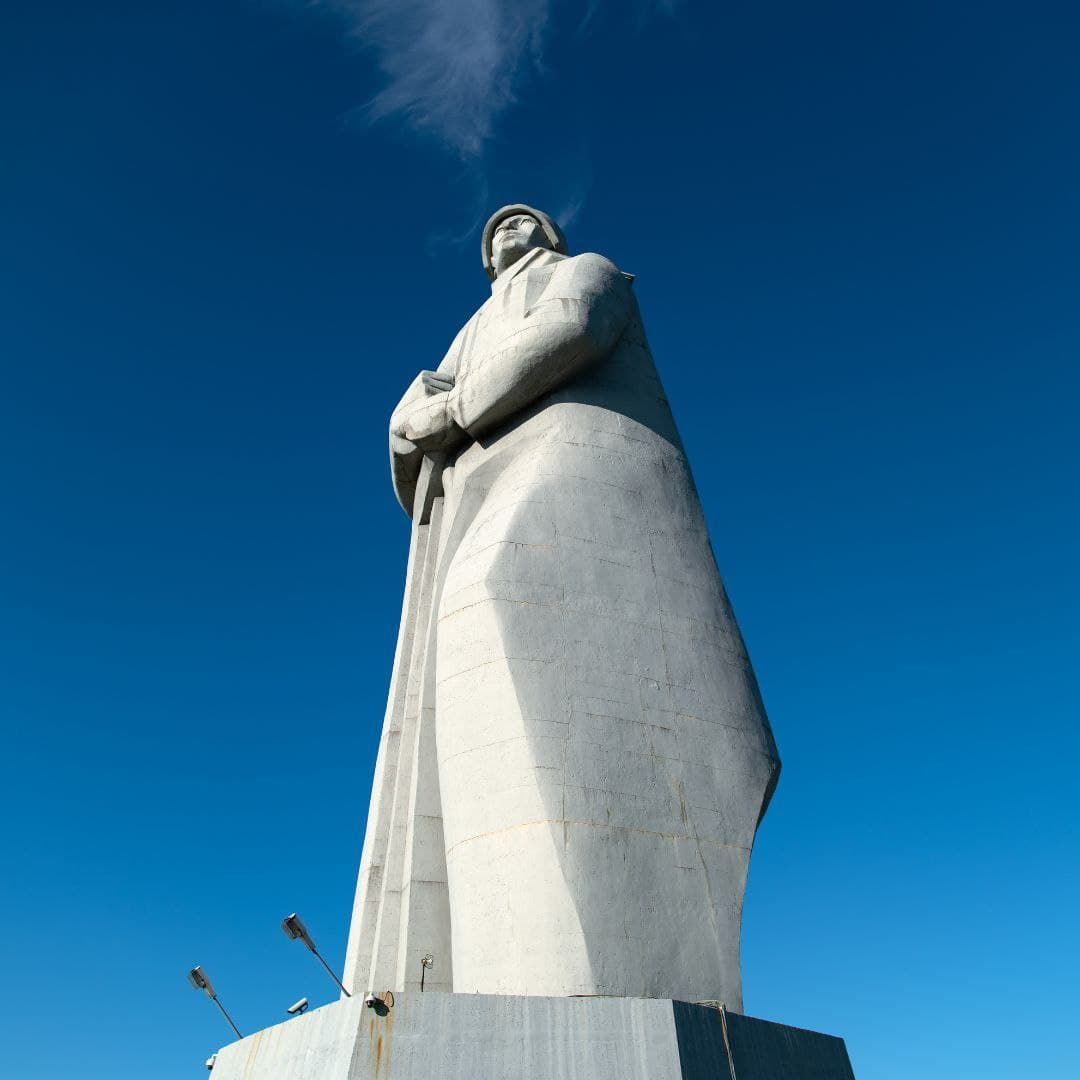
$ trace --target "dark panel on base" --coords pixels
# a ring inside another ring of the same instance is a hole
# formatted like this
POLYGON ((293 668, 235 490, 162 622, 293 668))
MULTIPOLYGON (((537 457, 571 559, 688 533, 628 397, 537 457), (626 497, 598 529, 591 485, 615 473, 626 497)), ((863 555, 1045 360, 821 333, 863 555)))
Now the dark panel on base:
POLYGON ((718 1009, 681 1002, 672 1002, 683 1080, 855 1080, 843 1039, 836 1037, 728 1012, 723 1017, 718 1009))

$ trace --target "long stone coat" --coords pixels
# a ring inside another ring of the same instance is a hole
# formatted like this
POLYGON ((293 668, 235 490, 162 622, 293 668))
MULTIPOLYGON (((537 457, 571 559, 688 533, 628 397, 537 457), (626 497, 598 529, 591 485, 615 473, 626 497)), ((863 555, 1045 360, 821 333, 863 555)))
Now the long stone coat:
POLYGON ((689 466, 651 356, 629 280, 602 256, 533 250, 495 280, 490 297, 459 333, 438 370, 457 379, 450 393, 434 395, 414 383, 398 410, 412 409, 425 394, 463 430, 459 446, 425 457, 396 440, 394 486, 415 519, 404 612, 371 804, 346 966, 347 984, 357 992, 414 987, 494 994, 599 995, 719 999, 741 1010, 739 943, 743 894, 753 837, 779 774, 779 760, 750 663, 719 575, 689 466))

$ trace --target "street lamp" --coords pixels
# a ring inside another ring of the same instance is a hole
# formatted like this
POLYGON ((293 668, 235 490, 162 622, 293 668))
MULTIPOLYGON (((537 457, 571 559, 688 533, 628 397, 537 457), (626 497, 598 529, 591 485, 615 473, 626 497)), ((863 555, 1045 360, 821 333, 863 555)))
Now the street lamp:
POLYGON ((191 984, 195 989, 204 991, 215 1003, 238 1038, 243 1038, 241 1033, 219 1000, 210 981, 199 965, 190 970, 188 977, 191 984))
POLYGON ((317 958, 328 973, 344 994, 348 997, 352 996, 319 953, 309 933, 300 918, 295 912, 285 918, 281 925, 284 932, 290 940, 301 940, 304 944, 317 958))

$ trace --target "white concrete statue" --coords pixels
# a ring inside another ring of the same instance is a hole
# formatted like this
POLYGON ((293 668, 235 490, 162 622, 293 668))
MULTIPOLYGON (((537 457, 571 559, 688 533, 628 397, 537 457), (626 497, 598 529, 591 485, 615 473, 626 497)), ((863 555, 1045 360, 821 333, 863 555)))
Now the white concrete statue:
POLYGON ((719 576, 690 470, 646 340, 629 277, 596 253, 568 257, 562 233, 547 216, 525 205, 499 209, 484 229, 482 250, 493 293, 466 324, 435 371, 420 372, 391 417, 390 436, 394 490, 414 522, 404 608, 368 823, 346 963, 346 984, 355 991, 416 988, 512 995, 598 995, 721 1000, 742 1011, 739 948, 743 894, 754 835, 780 772, 777 753, 745 648, 719 576))

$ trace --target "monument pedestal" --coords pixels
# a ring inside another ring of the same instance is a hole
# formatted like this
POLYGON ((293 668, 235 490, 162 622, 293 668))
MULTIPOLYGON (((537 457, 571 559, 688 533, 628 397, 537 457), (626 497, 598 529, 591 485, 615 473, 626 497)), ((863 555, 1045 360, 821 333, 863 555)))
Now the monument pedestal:
POLYGON ((854 1080, 843 1039, 679 1001, 620 998, 552 998, 401 992, 383 1016, 356 997, 338 1001, 230 1044, 218 1053, 211 1080, 528 1080, 854 1080))

